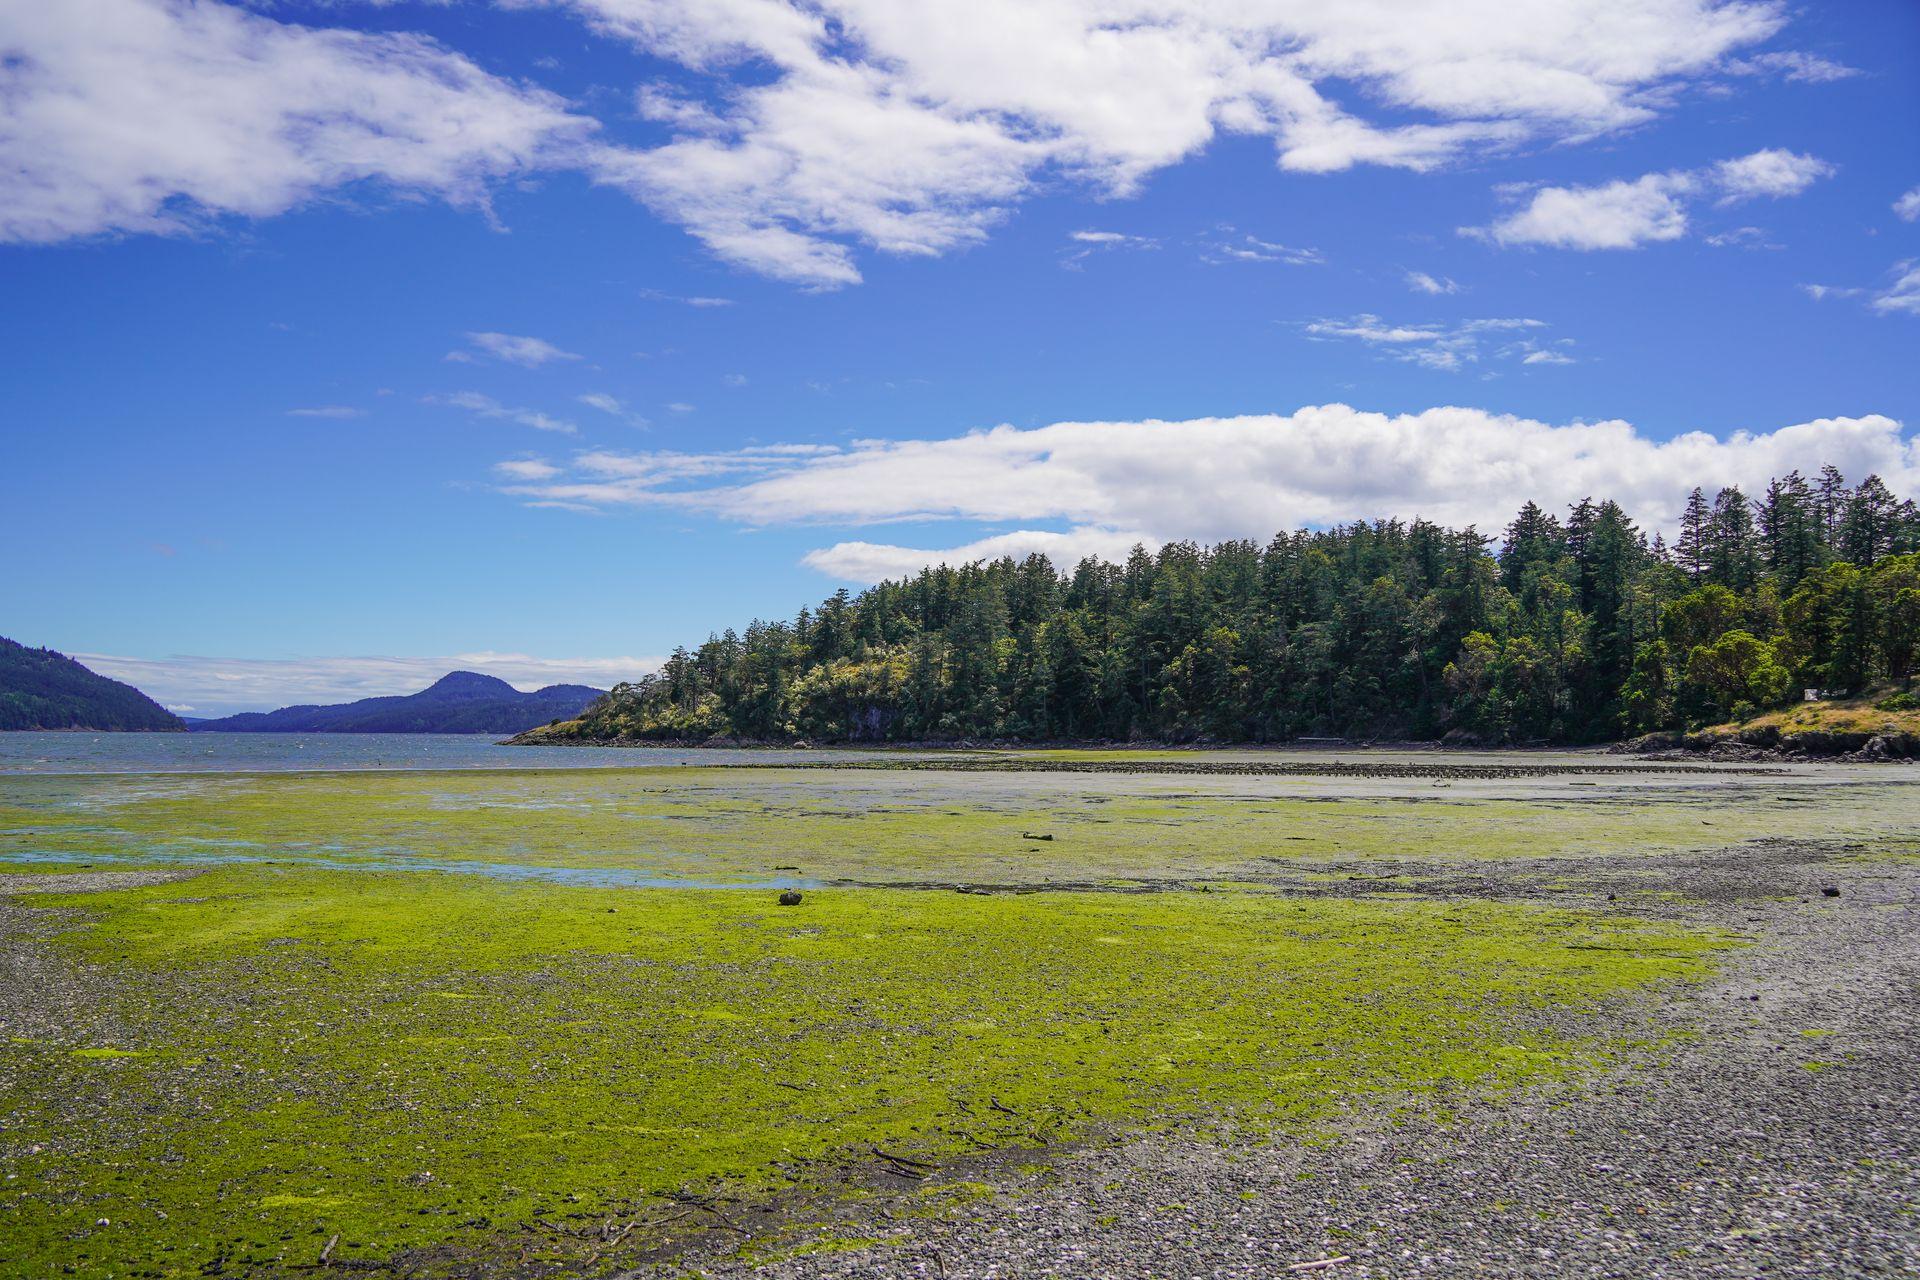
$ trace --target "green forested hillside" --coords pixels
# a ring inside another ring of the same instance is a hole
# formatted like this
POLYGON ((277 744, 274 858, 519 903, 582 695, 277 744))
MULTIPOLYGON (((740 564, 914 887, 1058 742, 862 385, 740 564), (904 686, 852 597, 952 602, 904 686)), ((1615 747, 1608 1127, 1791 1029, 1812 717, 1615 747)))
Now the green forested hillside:
POLYGON ((70 658, 48 649, 31 649, 0 636, 0 731, 45 729, 144 730, 180 730, 184 723, 133 687, 98 675, 70 658))
POLYGON ((1851 489, 1831 466, 1811 483, 1796 473, 1773 482, 1757 502, 1736 489, 1693 496, 1674 547, 1646 535, 1616 503, 1583 501, 1560 519, 1529 502, 1499 537, 1393 520, 1208 547, 1176 542, 1117 564, 1088 559, 1062 576, 1041 556, 930 570, 853 595, 841 592, 791 622, 761 622, 676 652, 658 675, 618 687, 577 720, 529 736, 540 739, 1070 740, 1277 741, 1308 735, 1586 742, 1725 719, 1783 703, 1805 687, 1856 690, 1879 678, 1909 679, 1920 640, 1920 512, 1872 476, 1851 489))

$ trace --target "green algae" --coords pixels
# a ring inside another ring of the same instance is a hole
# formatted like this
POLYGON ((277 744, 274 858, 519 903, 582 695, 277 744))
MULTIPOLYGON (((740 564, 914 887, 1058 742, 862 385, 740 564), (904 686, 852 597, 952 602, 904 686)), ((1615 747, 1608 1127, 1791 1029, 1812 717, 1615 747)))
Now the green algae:
POLYGON ((1699 975, 1723 940, 1699 932, 1573 912, 1491 904, 1309 901, 1242 893, 967 895, 879 889, 812 891, 798 910, 753 891, 634 891, 503 883, 472 876, 386 874, 252 866, 207 872, 184 898, 178 885, 19 900, 70 926, 50 945, 112 983, 105 1009, 131 1053, 103 1072, 54 1044, 0 1046, 11 1180, 0 1185, 0 1232, 29 1269, 194 1274, 217 1257, 240 1267, 309 1260, 337 1232, 337 1258, 385 1257, 405 1246, 474 1247, 535 1222, 623 1213, 693 1190, 771 1196, 829 1185, 882 1150, 933 1165, 994 1150, 1053 1146, 1113 1128, 1254 1135, 1321 1124, 1366 1099, 1503 1089, 1589 1065, 1607 1053, 1601 1018, 1624 991, 1699 975), (1561 1030, 1568 1018, 1592 1018, 1589 1038, 1561 1030), (75 1114, 112 1117, 76 1129, 75 1114))

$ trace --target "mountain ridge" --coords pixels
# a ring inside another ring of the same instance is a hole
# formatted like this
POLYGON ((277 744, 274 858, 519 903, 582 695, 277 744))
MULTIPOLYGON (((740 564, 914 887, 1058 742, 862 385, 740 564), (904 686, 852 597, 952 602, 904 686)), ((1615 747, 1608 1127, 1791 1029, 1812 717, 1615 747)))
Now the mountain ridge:
POLYGON ((301 704, 264 712, 251 712, 188 724, 191 732, 518 733, 553 720, 577 716, 604 692, 585 685, 555 684, 525 694, 497 677, 470 671, 454 671, 414 694, 374 697, 341 704, 301 704))
POLYGON ((0 731, 47 730, 176 732, 184 730, 186 724, 135 687, 99 674, 68 656, 49 649, 34 649, 0 636, 0 731))

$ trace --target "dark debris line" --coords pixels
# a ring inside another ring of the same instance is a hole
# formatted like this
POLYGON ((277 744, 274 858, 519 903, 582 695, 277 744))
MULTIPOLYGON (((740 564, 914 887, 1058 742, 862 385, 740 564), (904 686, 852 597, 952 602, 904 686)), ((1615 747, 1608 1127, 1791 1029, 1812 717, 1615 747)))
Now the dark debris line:
POLYGON ((1761 765, 1666 763, 1547 763, 1484 765, 1437 762, 1346 762, 1342 761, 1254 762, 1191 760, 1145 761, 936 758, 839 762, 829 761, 753 761, 730 766, 741 769, 778 770, 881 770, 963 772, 1273 776, 1487 780, 1569 776, 1724 775, 1780 775, 1785 769, 1761 765))

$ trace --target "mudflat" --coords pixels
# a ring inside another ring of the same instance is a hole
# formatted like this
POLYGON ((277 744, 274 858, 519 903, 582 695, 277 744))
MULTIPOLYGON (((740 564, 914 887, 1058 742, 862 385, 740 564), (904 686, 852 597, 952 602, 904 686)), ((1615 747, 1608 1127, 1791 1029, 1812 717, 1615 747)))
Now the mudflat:
POLYGON ((1578 753, 1043 753, 883 756, 826 766, 0 778, 0 1243, 30 1274, 303 1275, 317 1267, 422 1276, 682 1274, 1204 1275, 1477 1273, 1511 1275, 1899 1274, 1920 1264, 1912 1126, 1920 893, 1920 774, 1900 765, 1667 766, 1578 753))

